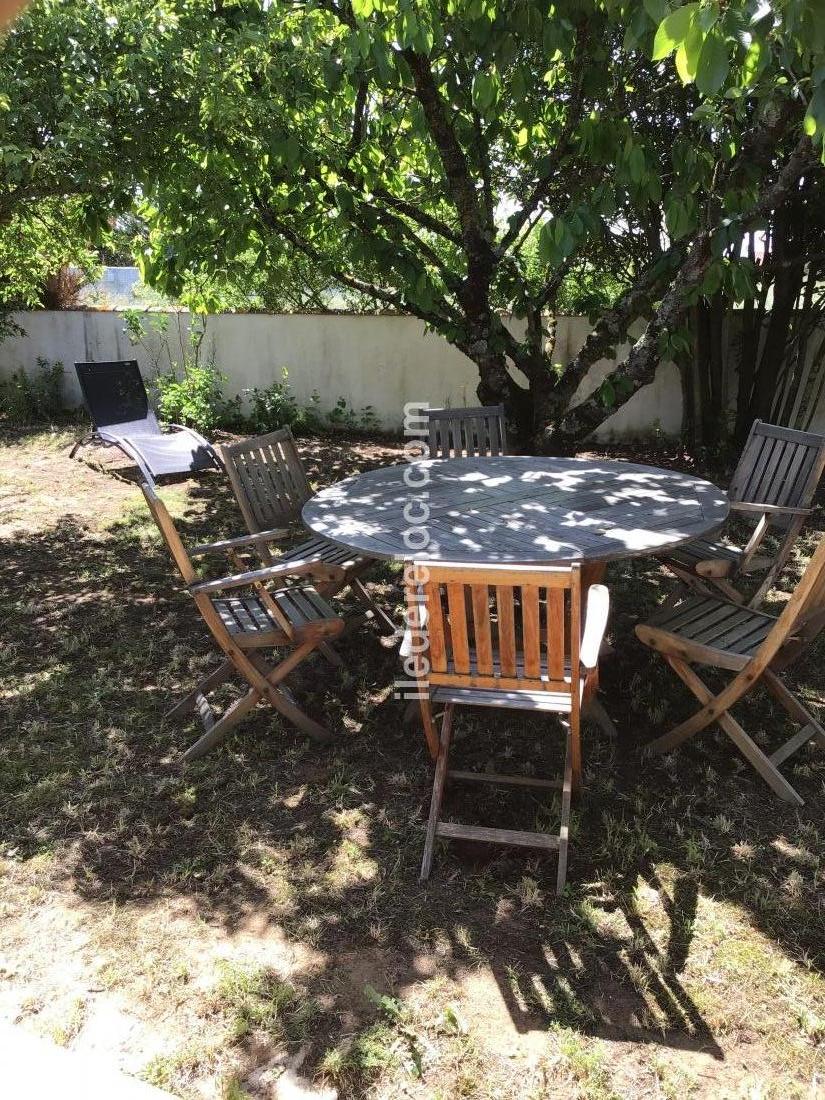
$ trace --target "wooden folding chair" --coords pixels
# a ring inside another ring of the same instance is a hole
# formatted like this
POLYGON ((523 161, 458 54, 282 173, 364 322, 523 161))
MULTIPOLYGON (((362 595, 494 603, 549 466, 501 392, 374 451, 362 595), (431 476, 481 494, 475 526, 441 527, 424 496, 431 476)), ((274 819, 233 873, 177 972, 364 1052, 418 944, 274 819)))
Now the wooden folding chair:
POLYGON ((503 405, 481 407, 430 409, 426 412, 429 428, 429 458, 487 457, 507 454, 506 424, 503 405))
POLYGON ((435 838, 465 839, 558 852, 557 892, 562 892, 566 878, 570 805, 581 778, 580 715, 596 665, 608 615, 609 596, 606 587, 594 584, 588 591, 585 627, 582 635, 580 567, 564 568, 422 563, 408 566, 405 575, 409 628, 401 648, 417 679, 423 724, 429 750, 436 762, 434 784, 420 878, 426 881, 431 871, 435 838), (448 762, 455 704, 531 710, 557 714, 567 727, 566 762, 562 781, 449 769, 448 762), (561 790, 561 821, 559 835, 468 825, 440 819, 447 779, 561 790), (438 730, 432 707, 445 707, 438 730))
POLYGON ((669 752, 715 721, 780 797, 801 806, 803 800, 777 768, 811 738, 825 748, 825 729, 783 682, 779 675, 800 655, 825 625, 825 537, 821 541, 803 576, 780 616, 776 617, 712 596, 687 592, 678 604, 665 607, 647 623, 636 626, 637 637, 646 645, 658 651, 703 705, 694 715, 651 743, 649 747, 653 752, 669 752), (764 754, 730 713, 730 708, 759 684, 763 685, 802 728, 770 756, 764 754), (720 694, 714 695, 690 666, 695 663, 737 673, 720 694))
MULTIPOLYGON (((183 755, 184 762, 195 760, 217 744, 263 699, 305 734, 318 741, 328 741, 332 734, 300 709, 284 683, 284 678, 321 646, 344 631, 344 620, 331 609, 315 588, 308 585, 272 590, 264 586, 282 573, 276 568, 262 568, 199 583, 192 561, 163 502, 147 483, 142 489, 152 515, 189 592, 226 659, 168 713, 167 717, 180 717, 196 712, 204 725, 205 732, 183 755), (245 681, 249 689, 218 717, 208 700, 208 694, 235 675, 245 681), (276 665, 267 661, 261 651, 288 650, 276 665)), ((245 538, 224 541, 235 546, 251 540, 245 538)))
POLYGON ((358 554, 318 534, 308 538, 301 519, 301 509, 312 494, 291 430, 286 427, 275 432, 221 447, 220 452, 236 499, 249 532, 259 536, 257 549, 265 563, 279 567, 286 576, 299 570, 312 580, 322 595, 332 597, 348 586, 363 610, 362 618, 375 618, 395 637, 396 625, 374 600, 360 578, 376 561, 358 554))
POLYGON ((744 598, 732 582, 762 571, 766 574, 747 606, 759 607, 786 562, 811 508, 814 495, 825 465, 825 437, 755 420, 728 490, 732 512, 752 516, 757 523, 746 545, 740 548, 721 540, 697 540, 664 553, 660 558, 688 587, 707 592, 715 588, 737 603, 744 603, 744 598), (770 531, 782 536, 777 553, 773 557, 758 553, 770 531))

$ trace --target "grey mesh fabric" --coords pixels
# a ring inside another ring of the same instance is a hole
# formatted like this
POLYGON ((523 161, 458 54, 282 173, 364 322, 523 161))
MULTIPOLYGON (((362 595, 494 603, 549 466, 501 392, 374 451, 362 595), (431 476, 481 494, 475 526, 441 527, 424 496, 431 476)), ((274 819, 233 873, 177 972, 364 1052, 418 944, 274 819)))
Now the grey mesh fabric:
POLYGON ((158 475, 188 473, 221 466, 209 442, 191 429, 178 426, 168 432, 163 431, 149 403, 145 386, 136 360, 101 363, 76 363, 75 367, 86 405, 96 430, 91 437, 119 448, 135 462, 150 483, 158 475))

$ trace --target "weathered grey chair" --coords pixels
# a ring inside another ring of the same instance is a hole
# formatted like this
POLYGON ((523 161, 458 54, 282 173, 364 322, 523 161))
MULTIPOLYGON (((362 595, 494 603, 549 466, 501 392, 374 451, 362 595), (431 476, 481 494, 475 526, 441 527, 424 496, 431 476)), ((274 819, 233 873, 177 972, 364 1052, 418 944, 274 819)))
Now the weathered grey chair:
POLYGON ((319 535, 308 537, 301 519, 301 509, 312 492, 291 431, 287 427, 268 434, 221 447, 220 452, 237 502, 250 533, 258 536, 257 549, 264 561, 289 576, 299 570, 312 580, 322 595, 333 596, 348 586, 363 609, 365 617, 376 618, 395 636, 395 624, 373 599, 360 578, 375 563, 375 559, 362 556, 319 535))
POLYGON ((801 805, 803 800, 777 768, 811 738, 825 749, 825 729, 782 681, 779 675, 797 659, 825 626, 825 540, 823 536, 803 576, 780 616, 775 617, 714 596, 685 592, 678 605, 669 604, 646 623, 636 626, 637 637, 646 645, 658 651, 703 705, 694 715, 651 743, 650 750, 667 753, 715 721, 781 798, 801 805), (770 756, 764 754, 729 712, 730 708, 761 683, 803 728, 770 756), (725 689, 715 696, 690 666, 694 663, 737 673, 725 689))
MULTIPOLYGON (((305 734, 318 741, 328 741, 332 734, 300 709, 283 683, 285 677, 322 645, 342 633, 345 624, 311 585, 273 590, 265 586, 280 575, 278 569, 266 568, 198 582, 192 561, 165 506, 152 487, 144 483, 143 492, 152 515, 189 593, 226 659, 166 715, 177 718, 196 712, 204 725, 205 732, 183 755, 184 762, 197 759, 225 738, 231 729, 263 699, 305 734), (218 717, 206 697, 234 675, 246 681, 249 689, 218 717), (281 649, 289 652, 277 663, 270 664, 262 653, 281 649)), ((223 549, 236 548, 255 539, 250 536, 224 541, 223 549)), ((192 555, 215 550, 216 543, 208 547, 193 548, 192 555)))
POLYGON ((557 892, 562 892, 566 880, 570 803, 581 777, 580 710, 597 664, 608 613, 608 589, 596 584, 588 590, 585 626, 581 635, 581 583, 579 566, 568 568, 423 563, 407 566, 405 580, 409 628, 401 649, 419 684, 419 700, 426 739, 436 767, 420 880, 426 880, 431 870, 435 838, 465 839, 558 852, 557 892), (530 710, 558 714, 567 729, 566 760, 563 781, 448 769, 448 761, 455 704, 530 710), (442 802, 447 779, 561 790, 561 824, 559 835, 466 825, 440 819, 442 802), (433 706, 445 707, 437 730, 433 706))
POLYGON ((506 426, 503 405, 469 408, 428 409, 426 415, 429 426, 429 446, 430 458, 484 457, 507 454, 506 426))
POLYGON ((720 540, 697 540, 664 553, 660 559, 690 587, 706 591, 712 586, 737 603, 745 602, 733 582, 754 573, 765 572, 764 578, 747 606, 758 607, 786 562, 811 508, 813 498, 825 464, 825 437, 755 420, 729 488, 731 511, 754 516, 756 526, 745 547, 741 548, 720 540), (772 558, 757 553, 771 530, 782 537, 777 553, 772 558))

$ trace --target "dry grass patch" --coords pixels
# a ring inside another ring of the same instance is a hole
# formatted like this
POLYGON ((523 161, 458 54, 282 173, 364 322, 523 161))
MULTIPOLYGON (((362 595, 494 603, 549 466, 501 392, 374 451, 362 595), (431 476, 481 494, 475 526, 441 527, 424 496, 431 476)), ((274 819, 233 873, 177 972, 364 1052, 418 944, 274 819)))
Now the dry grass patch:
MULTIPOLYGON (((667 577, 650 562, 621 563, 610 570, 614 656, 603 663, 604 698, 621 733, 617 742, 585 729, 585 790, 576 807, 568 894, 555 899, 553 862, 459 843, 439 850, 434 878, 423 891, 416 883, 431 776, 421 737, 403 725, 403 704, 391 698, 397 658, 366 629, 347 640, 347 674, 313 664, 294 689, 342 732, 325 750, 307 744, 261 707, 222 748, 183 771, 178 762, 196 729, 163 720, 170 703, 217 662, 213 647, 183 595, 133 483, 67 458, 70 432, 9 435, 0 441, 0 614, 5 622, 0 655, 0 1015, 78 1050, 104 1052, 124 1068, 190 1100, 277 1096, 281 1081, 343 1097, 623 1097, 811 1097, 822 1089, 825 1018, 822 806, 825 795, 824 755, 805 748, 790 771, 807 801, 799 812, 778 803, 723 739, 710 732, 669 758, 644 760, 639 751, 663 726, 684 716, 692 703, 663 663, 634 642, 632 627, 669 590, 667 577)), ((558 728, 528 715, 461 714, 454 738, 463 766, 505 771, 509 760, 527 761, 540 773, 557 771, 564 748, 558 728)), ((163 489, 187 539, 204 541, 239 530, 239 518, 222 479, 215 477, 163 489)), ((339 440, 302 446, 315 485, 400 457, 390 445, 339 440)), ((499 823, 541 824, 553 813, 531 793, 455 790, 450 807, 499 823)), ((760 695, 741 709, 746 726, 775 745, 788 730, 783 717, 760 695)), ((822 707, 822 644, 794 669, 795 688, 822 707)), ((399 604, 398 570, 380 567, 375 578, 389 607, 399 604)), ((793 563, 797 576, 813 543, 805 538, 793 563)))

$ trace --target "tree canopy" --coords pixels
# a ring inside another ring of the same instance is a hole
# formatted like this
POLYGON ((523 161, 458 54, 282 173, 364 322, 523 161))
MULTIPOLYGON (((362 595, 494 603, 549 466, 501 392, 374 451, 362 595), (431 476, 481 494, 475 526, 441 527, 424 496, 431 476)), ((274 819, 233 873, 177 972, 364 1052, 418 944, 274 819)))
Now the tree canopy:
POLYGON ((113 215, 131 207, 154 153, 146 137, 157 124, 152 86, 139 86, 135 65, 147 40, 163 41, 163 20, 159 9, 128 0, 88 3, 83 0, 39 0, 16 20, 2 42, 0 63, 0 305, 39 305, 45 278, 70 262, 87 271, 96 265, 92 247, 105 240, 113 215))
MULTIPOLYGON (((46 146, 28 131, 19 136, 23 174, 77 198, 89 220, 135 201, 149 226, 140 259, 147 282, 203 306, 219 304, 222 287, 278 279, 301 263, 319 286, 338 284, 363 300, 416 315, 476 361, 482 401, 505 401, 523 436, 544 447, 576 442, 652 377, 660 358, 686 356, 685 308, 720 291, 737 302, 754 294, 755 269, 742 243, 820 174, 825 112, 825 7, 814 0, 690 0, 383 0, 167 0, 143 10, 130 2, 57 5, 47 0, 26 17, 44 37, 43 72, 30 91, 46 146), (552 317, 575 284, 592 282, 598 274, 593 333, 565 370, 553 362, 552 317), (573 404, 590 364, 613 351, 640 317, 644 332, 598 393, 573 404), (51 76, 64 92, 50 96, 47 72, 60 50, 69 55, 69 72, 51 76), (83 41, 75 57, 65 41, 83 41)), ((4 72, 19 67, 5 47, 4 72)))

